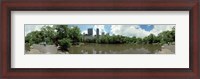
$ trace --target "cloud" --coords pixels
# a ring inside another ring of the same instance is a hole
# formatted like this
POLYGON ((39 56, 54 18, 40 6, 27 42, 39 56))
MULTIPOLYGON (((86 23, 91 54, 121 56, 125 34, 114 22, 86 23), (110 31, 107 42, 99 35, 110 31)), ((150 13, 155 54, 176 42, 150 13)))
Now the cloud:
POLYGON ((157 35, 162 32, 165 31, 169 30, 170 32, 174 26, 175 28, 175 25, 154 25, 154 29, 150 31, 152 33, 156 35, 157 35))
MULTIPOLYGON (((103 31, 105 34, 107 33, 105 29, 105 25, 94 25, 93 30, 93 35, 96 35, 96 31, 98 27, 99 31, 100 36, 101 35, 103 31)), ((84 34, 82 33, 88 34, 88 31, 86 30, 84 30, 80 33, 84 34)))
POLYGON ((96 31, 98 27, 99 31, 100 36, 101 35, 103 31, 106 35, 107 32, 105 30, 105 25, 94 25, 93 31, 93 35, 96 35, 96 31))
POLYGON ((143 29, 138 25, 112 25, 111 28, 111 34, 118 35, 129 36, 130 37, 134 36, 143 38, 143 37, 147 36, 152 33, 153 34, 157 36, 158 34, 162 32, 167 30, 171 30, 175 25, 154 25, 154 28, 150 31, 146 31, 143 29))
POLYGON ((111 28, 111 33, 115 35, 120 35, 132 37, 132 36, 141 37, 147 36, 149 33, 141 28, 140 27, 139 25, 112 25, 111 28))
POLYGON ((33 31, 40 30, 41 27, 42 29, 43 25, 25 25, 25 36, 29 33, 33 31))
POLYGON ((87 30, 85 30, 80 33, 82 34, 88 34, 87 30))
MULTIPOLYGON (((29 33, 33 31, 37 31, 36 30, 40 31, 40 30, 43 26, 47 26, 47 25, 43 25, 30 24, 26 24, 25 27, 25 36, 29 33)), ((48 25, 49 26, 52 27, 54 25, 48 25)))

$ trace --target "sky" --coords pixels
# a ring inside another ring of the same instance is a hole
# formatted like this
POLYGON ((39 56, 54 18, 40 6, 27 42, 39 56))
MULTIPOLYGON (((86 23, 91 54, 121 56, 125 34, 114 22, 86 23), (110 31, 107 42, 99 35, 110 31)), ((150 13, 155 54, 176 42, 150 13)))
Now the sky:
MULTIPOLYGON (((93 28, 93 35, 96 35, 96 29, 99 28, 100 36, 102 32, 107 33, 109 33, 109 35, 121 35, 131 37, 135 36, 138 37, 142 38, 146 36, 147 36, 152 33, 153 34, 157 36, 160 33, 167 30, 172 30, 173 26, 174 27, 176 26, 173 24, 162 24, 164 25, 158 24, 137 24, 131 25, 123 24, 119 25, 121 24, 114 25, 116 24, 97 24, 99 25, 91 24, 80 24, 76 25, 68 25, 71 26, 76 26, 80 28, 82 35, 83 33, 87 34, 87 29, 89 28, 93 28)), ((34 31, 38 30, 38 31, 45 25, 41 25, 31 24, 32 25, 27 24, 26 26, 25 24, 25 35, 26 35, 31 32, 34 31)), ((50 25, 48 26, 52 26, 54 25, 50 25)))

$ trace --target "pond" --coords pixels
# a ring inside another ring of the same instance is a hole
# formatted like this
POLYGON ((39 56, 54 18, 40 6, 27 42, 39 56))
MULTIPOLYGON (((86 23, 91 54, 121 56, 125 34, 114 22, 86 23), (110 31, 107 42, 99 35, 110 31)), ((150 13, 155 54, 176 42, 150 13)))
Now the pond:
POLYGON ((160 46, 162 45, 156 44, 144 44, 146 45, 140 44, 102 44, 90 43, 87 43, 79 45, 74 45, 68 49, 70 50, 68 51, 61 51, 57 49, 59 48, 54 45, 45 45, 33 44, 30 48, 29 46, 25 46, 25 54, 174 54, 175 52, 175 45, 167 45, 167 44, 160 46))
POLYGON ((147 44, 149 45, 144 45, 128 44, 100 44, 90 43, 86 43, 83 45, 77 46, 73 46, 69 48, 69 54, 154 54, 159 52, 160 50, 161 52, 161 45, 155 44, 157 45, 153 45, 147 44))

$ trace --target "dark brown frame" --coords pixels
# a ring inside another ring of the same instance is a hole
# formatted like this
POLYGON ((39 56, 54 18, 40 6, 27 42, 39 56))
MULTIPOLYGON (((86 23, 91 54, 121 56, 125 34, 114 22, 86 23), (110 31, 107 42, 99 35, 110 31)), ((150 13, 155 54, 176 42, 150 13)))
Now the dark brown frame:
POLYGON ((15 78, 20 79, 34 78, 43 79, 56 78, 54 79, 61 78, 65 79, 67 78, 72 79, 79 78, 83 79, 88 78, 94 79, 93 78, 105 79, 103 78, 119 79, 123 78, 138 79, 200 79, 200 63, 199 44, 199 35, 198 31, 200 30, 199 9, 200 5, 199 4, 200 0, 4 0, 1 1, 0 28, 0 63, 1 61, 0 70, 0 78, 11 79, 15 78), (11 11, 189 11, 190 13, 190 42, 190 67, 188 68, 131 68, 84 68, 86 69, 78 68, 66 68, 62 69, 52 68, 46 68, 42 69, 42 68, 37 69, 27 68, 21 68, 17 69, 11 68, 11 15, 11 11))

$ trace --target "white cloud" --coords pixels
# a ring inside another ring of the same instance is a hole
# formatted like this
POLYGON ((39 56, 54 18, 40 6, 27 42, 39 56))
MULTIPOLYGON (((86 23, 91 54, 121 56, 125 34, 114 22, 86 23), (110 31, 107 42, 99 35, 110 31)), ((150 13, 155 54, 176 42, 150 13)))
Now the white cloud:
POLYGON ((85 30, 80 33, 82 34, 88 34, 87 30, 85 30))
POLYGON ((150 31, 146 31, 143 29, 139 27, 141 26, 137 25, 112 25, 111 28, 111 33, 117 35, 129 36, 130 37, 134 36, 143 38, 143 37, 147 36, 152 33, 153 34, 157 36, 158 34, 162 32, 167 30, 171 30, 175 25, 154 25, 154 28, 150 31))
POLYGON ((152 32, 150 33, 154 33, 153 34, 157 35, 162 32, 168 30, 172 30, 173 27, 175 27, 175 25, 154 25, 154 29, 150 31, 152 32))
POLYGON ((102 32, 106 33, 105 29, 105 25, 94 25, 93 31, 93 35, 96 35, 96 31, 98 27, 99 31, 99 33, 101 36, 102 32))
MULTIPOLYGON (((106 35, 107 32, 105 30, 105 25, 94 25, 93 30, 93 35, 96 35, 96 31, 98 27, 99 31, 100 36, 101 35, 103 31, 106 35)), ((88 32, 89 31, 85 30, 80 33, 84 34, 82 33, 88 34, 88 32)))
MULTIPOLYGON (((37 31, 36 30, 40 31, 40 30, 43 26, 47 26, 45 25, 40 25, 30 24, 26 24, 25 27, 25 36, 29 33, 33 31, 37 31)), ((54 25, 47 25, 51 27, 54 25)))
POLYGON ((130 37, 134 36, 139 37, 143 37, 149 34, 148 32, 140 28, 139 25, 112 25, 111 28, 111 33, 117 35, 130 36, 130 37))

